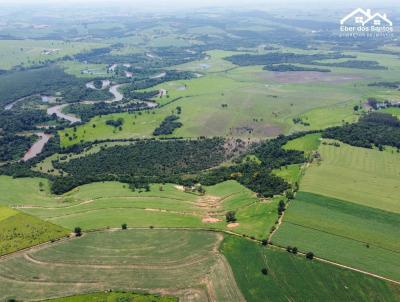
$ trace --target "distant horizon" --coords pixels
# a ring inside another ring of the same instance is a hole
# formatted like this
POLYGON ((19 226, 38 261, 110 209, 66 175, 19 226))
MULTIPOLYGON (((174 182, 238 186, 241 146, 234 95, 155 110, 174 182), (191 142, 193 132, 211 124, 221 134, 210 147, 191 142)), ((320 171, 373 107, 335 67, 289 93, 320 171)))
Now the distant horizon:
POLYGON ((0 5, 13 6, 24 4, 25 5, 50 5, 65 6, 79 4, 84 6, 96 4, 109 7, 115 5, 140 6, 147 9, 170 9, 220 7, 232 7, 239 8, 241 7, 261 9, 267 9, 297 8, 312 9, 331 8, 336 9, 354 7, 386 7, 398 5, 398 1, 392 0, 379 1, 375 0, 365 0, 367 1, 357 0, 349 1, 341 0, 333 2, 328 0, 306 0, 302 1, 294 0, 286 0, 282 1, 276 0, 267 1, 263 0, 251 0, 247 1, 233 0, 152 0, 82 0, 0 0, 0 5))

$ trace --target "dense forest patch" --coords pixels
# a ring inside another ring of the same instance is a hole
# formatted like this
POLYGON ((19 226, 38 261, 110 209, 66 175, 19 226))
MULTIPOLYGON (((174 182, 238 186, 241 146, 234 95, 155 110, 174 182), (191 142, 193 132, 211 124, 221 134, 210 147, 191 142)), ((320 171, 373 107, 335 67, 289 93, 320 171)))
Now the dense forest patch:
POLYGON ((179 116, 173 115, 169 115, 171 116, 167 116, 162 122, 158 128, 157 127, 153 133, 153 135, 157 136, 164 135, 168 135, 173 133, 175 129, 182 127, 183 124, 182 123, 177 120, 179 120, 179 116))
POLYGON ((355 58, 354 56, 337 53, 321 54, 302 54, 288 53, 284 53, 274 52, 276 53, 271 53, 260 55, 245 54, 235 55, 225 58, 227 60, 231 62, 236 65, 242 66, 261 65, 281 64, 290 63, 309 64, 315 61, 320 60, 332 59, 351 58, 355 58))
POLYGON ((263 67, 264 70, 279 72, 301 71, 305 71, 322 72, 329 72, 332 70, 323 68, 311 67, 298 66, 291 64, 271 64, 263 67))
POLYGON ((63 100, 68 102, 83 100, 102 100, 112 98, 108 91, 88 89, 85 87, 86 81, 65 73, 63 69, 54 65, 39 68, 16 71, 0 75, 0 105, 5 105, 21 98, 36 94, 54 95, 58 92, 63 96, 63 100))
POLYGON ((10 135, 0 136, 0 161, 19 160, 23 155, 30 147, 34 142, 36 140, 36 136, 24 136, 9 134, 10 135))
POLYGON ((348 144, 355 146, 367 148, 371 148, 375 146, 382 150, 384 145, 395 147, 400 149, 400 120, 396 117, 388 113, 375 112, 361 118, 357 123, 326 129, 323 134, 324 138, 336 139, 348 144))
POLYGON ((159 141, 154 140, 146 141, 138 141, 132 145, 128 146, 115 146, 85 157, 80 159, 76 159, 65 163, 54 163, 55 167, 69 173, 72 177, 64 178, 58 178, 54 184, 52 190, 56 193, 60 193, 65 192, 77 185, 94 181, 119 179, 128 182, 137 182, 141 183, 170 181, 182 174, 193 173, 216 166, 222 162, 225 158, 223 143, 223 139, 216 138, 214 139, 159 141))

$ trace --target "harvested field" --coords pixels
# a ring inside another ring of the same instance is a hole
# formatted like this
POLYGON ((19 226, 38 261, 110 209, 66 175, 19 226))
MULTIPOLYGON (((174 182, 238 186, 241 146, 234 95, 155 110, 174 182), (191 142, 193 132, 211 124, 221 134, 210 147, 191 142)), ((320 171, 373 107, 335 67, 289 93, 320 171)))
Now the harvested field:
POLYGON ((89 233, 80 238, 72 239, 61 243, 34 249, 0 260, 0 298, 4 300, 12 296, 20 300, 31 299, 42 299, 110 289, 135 291, 139 290, 179 296, 183 301, 243 301, 228 264, 223 256, 219 254, 218 249, 223 238, 222 234, 200 231, 162 230, 147 230, 133 230, 89 233))

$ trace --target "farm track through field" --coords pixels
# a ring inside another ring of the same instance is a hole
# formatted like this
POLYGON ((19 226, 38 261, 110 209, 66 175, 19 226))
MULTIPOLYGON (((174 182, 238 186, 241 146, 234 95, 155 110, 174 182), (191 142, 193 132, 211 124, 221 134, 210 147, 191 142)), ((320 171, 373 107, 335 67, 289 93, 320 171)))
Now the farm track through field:
POLYGON ((55 262, 45 261, 36 259, 28 253, 24 253, 24 258, 29 262, 39 265, 43 265, 47 267, 65 267, 88 268, 103 269, 112 270, 116 269, 127 270, 135 269, 158 270, 167 270, 185 268, 193 265, 197 265, 208 259, 208 257, 197 257, 181 259, 175 262, 164 262, 159 264, 145 265, 144 264, 136 265, 125 264, 119 265, 107 265, 92 263, 94 264, 86 264, 70 262, 61 262, 63 261, 55 262))
POLYGON ((150 195, 146 195, 148 196, 115 196, 99 197, 84 201, 83 201, 79 203, 66 206, 53 207, 49 207, 32 205, 19 205, 12 208, 19 209, 40 209, 53 210, 66 209, 76 207, 87 204, 92 203, 99 200, 106 199, 140 199, 151 198, 164 199, 175 200, 186 203, 193 204, 193 202, 187 200, 174 197, 162 196, 150 195))
POLYGON ((128 207, 105 207, 93 209, 91 210, 79 211, 72 213, 65 214, 63 215, 53 216, 47 219, 47 220, 51 221, 51 220, 60 218, 73 216, 83 214, 97 212, 107 210, 119 210, 134 209, 146 211, 150 211, 163 212, 167 213, 183 215, 188 216, 188 215, 193 216, 201 216, 200 213, 193 212, 189 212, 177 211, 163 209, 155 208, 150 208, 140 207, 130 206, 128 207))

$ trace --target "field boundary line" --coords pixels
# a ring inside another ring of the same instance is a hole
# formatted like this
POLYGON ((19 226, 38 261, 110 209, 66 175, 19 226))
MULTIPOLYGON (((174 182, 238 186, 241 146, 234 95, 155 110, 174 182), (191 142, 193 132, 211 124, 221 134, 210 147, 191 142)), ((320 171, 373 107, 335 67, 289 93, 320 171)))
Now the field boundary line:
MULTIPOLYGON (((314 257, 313 259, 322 262, 330 264, 339 267, 347 269, 361 273, 367 275, 383 280, 394 283, 398 285, 400 285, 400 281, 399 281, 392 279, 376 274, 363 270, 359 269, 336 262, 323 258, 315 256, 314 257)), ((275 247, 274 248, 286 251, 286 248, 282 246, 275 244, 272 243, 268 245, 275 247)), ((300 255, 304 256, 307 254, 302 252, 298 252, 297 254, 300 255)))
MULTIPOLYGON (((323 233, 329 234, 330 235, 335 236, 346 239, 366 244, 371 244, 368 242, 364 242, 366 241, 359 240, 349 237, 333 233, 315 228, 306 226, 296 223, 286 220, 285 223, 289 223, 290 224, 308 229, 309 229, 323 233)), ((374 245, 373 243, 373 247, 374 246, 381 249, 398 254, 400 254, 400 252, 385 248, 378 245, 374 245)))

